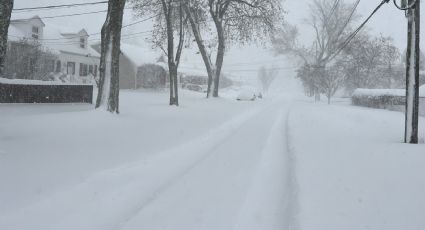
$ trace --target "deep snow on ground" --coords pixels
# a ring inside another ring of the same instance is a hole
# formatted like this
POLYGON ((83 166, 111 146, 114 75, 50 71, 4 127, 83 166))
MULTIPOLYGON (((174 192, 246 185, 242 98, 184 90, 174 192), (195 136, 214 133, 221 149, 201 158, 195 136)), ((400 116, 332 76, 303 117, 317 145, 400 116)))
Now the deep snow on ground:
MULTIPOLYGON (((294 210, 295 222, 300 229, 383 229, 387 230, 412 229, 418 230, 425 229, 425 195, 425 162, 425 145, 411 145, 402 143, 404 131, 404 115, 399 112, 395 112, 351 106, 348 102, 341 101, 329 106, 323 104, 305 103, 299 103, 292 108, 289 118, 290 149, 296 163, 296 179, 297 203, 294 210)), ((420 134, 423 139, 425 135, 424 118, 420 120, 421 125, 420 134)))
POLYGON ((167 106, 167 92, 139 92, 123 91, 121 95, 121 113, 118 118, 102 111, 94 111, 91 105, 0 105, 1 115, 0 132, 0 181, 2 185, 0 200, 0 214, 16 209, 47 196, 64 186, 81 182, 92 173, 136 160, 147 155, 159 152, 188 141, 200 135, 207 134, 209 130, 251 107, 247 104, 224 99, 210 100, 207 104, 203 95, 183 91, 181 108, 167 106), (215 110, 220 106, 220 111, 215 110))
MULTIPOLYGON (((0 105, 0 229, 35 230, 77 229, 81 230, 184 229, 266 229, 349 229, 424 229, 425 191, 425 146, 401 144, 404 118, 402 113, 351 106, 346 100, 334 100, 334 104, 314 103, 300 95, 298 83, 281 77, 264 100, 241 102, 235 100, 236 92, 225 92, 223 98, 206 100, 203 94, 182 91, 180 108, 167 106, 167 92, 123 91, 121 98, 121 114, 117 116, 101 111, 94 111, 90 105, 0 105)), ((425 132, 423 125, 420 130, 423 139, 425 132)))

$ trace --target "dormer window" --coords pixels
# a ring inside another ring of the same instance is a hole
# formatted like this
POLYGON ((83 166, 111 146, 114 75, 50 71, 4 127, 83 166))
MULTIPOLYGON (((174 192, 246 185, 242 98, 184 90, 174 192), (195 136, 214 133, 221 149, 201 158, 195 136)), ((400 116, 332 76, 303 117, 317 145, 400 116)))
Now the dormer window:
POLYGON ((39 28, 35 26, 33 26, 32 29, 32 38, 37 39, 39 39, 39 28))
POLYGON ((86 39, 82 37, 80 39, 80 47, 82 48, 86 48, 86 39))

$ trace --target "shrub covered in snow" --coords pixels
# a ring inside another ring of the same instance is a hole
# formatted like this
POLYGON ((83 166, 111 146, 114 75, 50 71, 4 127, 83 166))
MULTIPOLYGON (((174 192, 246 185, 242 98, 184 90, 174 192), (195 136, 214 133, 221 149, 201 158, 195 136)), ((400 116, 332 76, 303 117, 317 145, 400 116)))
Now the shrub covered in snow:
MULTIPOLYGON (((353 105, 384 109, 387 109, 400 111, 404 111, 405 103, 405 97, 406 91, 403 89, 356 89, 352 96, 352 103, 353 105)), ((425 114, 425 86, 420 87, 420 113, 423 117, 425 114)))
POLYGON ((358 89, 353 92, 352 98, 352 103, 355 105, 370 107, 377 108, 383 108, 387 109, 396 105, 404 105, 405 101, 404 96, 404 90, 398 89, 358 89))

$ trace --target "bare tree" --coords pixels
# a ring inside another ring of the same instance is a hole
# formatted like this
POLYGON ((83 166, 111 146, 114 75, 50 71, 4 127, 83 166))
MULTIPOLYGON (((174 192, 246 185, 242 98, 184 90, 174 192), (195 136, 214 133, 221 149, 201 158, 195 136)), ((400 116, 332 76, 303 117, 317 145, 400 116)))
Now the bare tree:
POLYGON ((398 80, 399 76, 397 76, 399 71, 396 64, 400 59, 400 55, 398 49, 392 44, 392 38, 380 36, 374 38, 365 32, 357 36, 346 48, 339 59, 344 69, 344 73, 346 77, 345 84, 347 91, 351 93, 353 91, 357 88, 390 88, 393 82, 398 80))
POLYGON ((352 93, 356 88, 379 88, 388 87, 394 83, 400 84, 400 75, 402 75, 402 69, 397 63, 399 60, 399 53, 397 48, 393 45, 391 37, 372 37, 366 33, 361 33, 344 49, 344 51, 325 67, 318 68, 317 66, 312 67, 307 62, 299 69, 297 75, 303 84, 307 95, 312 96, 317 95, 317 93, 325 94, 329 103, 332 96, 336 93, 338 89, 345 87, 345 89, 348 93, 352 93))
POLYGON ((25 79, 48 80, 54 80, 54 74, 56 65, 57 56, 52 52, 45 48, 42 48, 38 42, 34 41, 30 41, 27 39, 23 39, 19 41, 11 41, 9 45, 8 51, 5 59, 5 63, 4 74, 9 78, 25 79))
POLYGON ((119 114, 119 59, 121 51, 120 48, 122 23, 124 10, 126 0, 109 0, 106 19, 101 31, 101 51, 100 70, 99 91, 96 104, 96 108, 105 107, 107 111, 119 114))
MULTIPOLYGON (((282 29, 273 37, 273 43, 275 48, 278 53, 287 54, 293 54, 301 58, 311 70, 310 72, 317 75, 315 78, 320 78, 327 65, 333 61, 339 54, 343 45, 347 39, 352 24, 358 16, 356 12, 358 1, 354 5, 346 3, 342 0, 313 0, 310 6, 310 17, 306 19, 306 23, 311 26, 314 33, 314 40, 310 47, 306 47, 299 45, 295 36, 298 32, 296 28, 285 25, 286 29, 282 29)), ((320 82, 312 79, 312 87, 315 92, 316 99, 320 99, 320 91, 319 86, 315 84, 320 82)))
POLYGON ((189 21, 196 41, 206 67, 208 74, 208 91, 207 96, 218 97, 220 78, 226 49, 226 45, 232 41, 247 42, 257 38, 260 39, 272 34, 275 29, 275 23, 280 19, 282 11, 280 0, 193 0, 191 1, 186 1, 185 10, 189 17, 189 21), (216 57, 215 64, 213 65, 201 35, 201 31, 199 26, 201 23, 199 15, 205 15, 207 13, 212 20, 215 27, 217 36, 216 57))
POLYGON ((307 96, 311 97, 314 96, 315 91, 314 86, 315 88, 315 84, 313 83, 314 79, 312 76, 313 76, 313 70, 311 66, 307 63, 305 62, 297 71, 297 76, 295 77, 299 78, 304 87, 304 90, 307 96))
POLYGON ((184 46, 187 29, 187 19, 184 12, 183 5, 183 0, 131 0, 134 4, 134 8, 138 14, 142 16, 149 13, 157 15, 156 20, 155 28, 153 36, 153 41, 157 47, 161 48, 167 56, 169 70, 170 88, 170 105, 179 105, 178 88, 178 68, 184 46), (177 37, 177 49, 175 46, 175 34, 177 37))
POLYGON ((327 98, 328 104, 331 104, 331 99, 338 90, 342 87, 344 80, 344 75, 343 75, 341 66, 337 63, 327 68, 320 77, 321 77, 319 84, 320 92, 325 94, 327 98))
POLYGON ((258 75, 259 82, 261 83, 262 87, 263 93, 266 93, 269 89, 272 83, 276 78, 279 72, 278 69, 271 67, 273 68, 267 68, 263 66, 263 67, 260 68, 258 75))
POLYGON ((10 20, 14 2, 14 0, 0 0, 0 75, 1 77, 4 73, 4 68, 7 49, 8 33, 9 26, 10 24, 10 20))

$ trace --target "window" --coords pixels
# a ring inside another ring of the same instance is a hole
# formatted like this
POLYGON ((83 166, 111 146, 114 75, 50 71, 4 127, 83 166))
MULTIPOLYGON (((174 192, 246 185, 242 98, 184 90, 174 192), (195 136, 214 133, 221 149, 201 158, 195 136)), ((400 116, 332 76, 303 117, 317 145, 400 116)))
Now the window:
POLYGON ((48 63, 49 63, 48 67, 49 65, 48 70, 50 72, 54 72, 55 70, 55 60, 49 60, 48 63))
POLYGON ((79 74, 81 76, 87 76, 88 74, 88 65, 86 64, 80 63, 80 67, 79 74))
POLYGON ((32 37, 35 39, 39 39, 39 28, 35 26, 33 26, 32 29, 32 37))
POLYGON ((56 63, 56 71, 57 73, 61 72, 61 62, 59 59, 56 63))
POLYGON ((85 38, 81 37, 83 38, 80 38, 80 46, 81 48, 85 48, 86 46, 86 42, 85 38))
POLYGON ((97 77, 98 66, 96 64, 94 67, 94 76, 97 77))
POLYGON ((92 65, 90 65, 89 68, 89 74, 93 75, 94 77, 94 69, 93 71, 94 66, 92 65))
POLYGON ((67 65, 67 74, 71 75, 75 75, 75 62, 68 62, 67 65))

